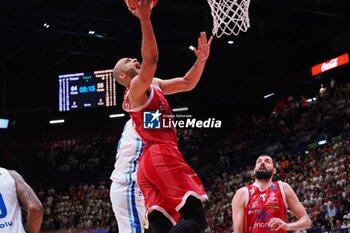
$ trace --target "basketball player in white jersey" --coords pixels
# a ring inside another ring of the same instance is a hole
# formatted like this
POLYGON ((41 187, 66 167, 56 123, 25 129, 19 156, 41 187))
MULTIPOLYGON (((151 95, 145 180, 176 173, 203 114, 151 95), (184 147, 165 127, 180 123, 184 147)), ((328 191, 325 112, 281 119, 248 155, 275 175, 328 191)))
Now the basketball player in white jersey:
POLYGON ((38 233, 42 222, 43 212, 42 204, 35 194, 31 187, 25 182, 22 176, 15 171, 5 169, 0 167, 0 233, 25 233, 24 227, 22 221, 22 217, 20 205, 21 204, 27 212, 27 231, 30 233, 38 233))
POLYGON ((111 178, 112 182, 110 190, 110 196, 114 213, 118 223, 119 232, 126 233, 143 233, 145 226, 145 213, 144 200, 140 189, 136 179, 137 175, 136 175, 138 164, 138 159, 141 154, 143 146, 143 142, 135 130, 132 125, 132 121, 130 118, 126 123, 118 143, 118 147, 116 157, 115 168, 110 178, 111 178))

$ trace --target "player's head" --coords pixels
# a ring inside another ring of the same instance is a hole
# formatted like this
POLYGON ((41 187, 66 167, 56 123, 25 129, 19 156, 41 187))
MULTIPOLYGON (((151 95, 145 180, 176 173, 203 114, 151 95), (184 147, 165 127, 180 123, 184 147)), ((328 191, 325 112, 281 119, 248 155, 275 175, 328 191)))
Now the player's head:
POLYGON ((113 75, 116 81, 122 85, 127 87, 130 85, 130 81, 137 75, 138 75, 141 67, 140 63, 138 62, 136 58, 121 58, 116 64, 113 70, 113 75))
POLYGON ((270 180, 275 173, 276 175, 276 169, 274 166, 274 162, 272 158, 268 155, 260 155, 256 161, 256 162, 254 170, 255 178, 258 180, 270 180))

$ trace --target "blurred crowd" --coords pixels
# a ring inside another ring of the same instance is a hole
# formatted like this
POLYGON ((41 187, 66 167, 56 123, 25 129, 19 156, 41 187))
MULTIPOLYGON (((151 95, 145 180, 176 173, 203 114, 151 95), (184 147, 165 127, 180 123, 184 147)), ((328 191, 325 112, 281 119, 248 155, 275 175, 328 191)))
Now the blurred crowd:
POLYGON ((177 130, 177 134, 179 149, 190 166, 196 170, 200 169, 202 165, 199 159, 198 154, 202 149, 207 147, 207 146, 212 144, 216 141, 223 137, 224 133, 223 132, 207 129, 195 129, 189 128, 187 129, 183 129, 177 130))
POLYGON ((306 150, 307 146, 322 140, 326 140, 330 141, 332 137, 338 136, 341 132, 348 132, 350 128, 350 83, 345 84, 332 85, 322 92, 322 96, 318 95, 317 97, 307 99, 302 96, 290 97, 285 101, 280 109, 275 108, 270 115, 242 117, 236 117, 234 124, 236 126, 234 137, 230 140, 220 145, 211 153, 214 158, 218 152, 221 157, 226 157, 227 161, 229 158, 231 163, 237 163, 236 159, 243 159, 262 151, 271 154, 275 154, 281 151, 306 150))
POLYGON ((77 232, 86 231, 90 229, 95 231, 99 229, 107 229, 111 222, 111 218, 114 217, 109 199, 109 186, 105 183, 99 183, 98 185, 88 184, 71 185, 67 190, 60 191, 52 187, 46 190, 39 190, 38 195, 39 199, 42 201, 44 209, 44 219, 42 229, 45 232, 60 232, 60 230, 67 233, 67 229, 71 229, 71 232, 77 232))

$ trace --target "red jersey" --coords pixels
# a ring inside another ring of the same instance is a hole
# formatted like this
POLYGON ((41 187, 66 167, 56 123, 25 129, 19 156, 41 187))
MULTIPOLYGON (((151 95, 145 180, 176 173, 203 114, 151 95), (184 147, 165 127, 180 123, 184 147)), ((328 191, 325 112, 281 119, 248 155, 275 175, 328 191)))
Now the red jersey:
POLYGON ((269 232, 282 233, 286 233, 285 229, 276 231, 268 226, 268 224, 271 218, 279 218, 286 222, 287 216, 287 209, 283 187, 281 182, 279 180, 278 182, 274 182, 268 187, 264 191, 260 191, 258 187, 254 184, 247 186, 247 193, 248 199, 245 211, 245 218, 244 233, 260 233, 269 232))
POLYGON ((137 108, 131 109, 127 96, 129 89, 126 90, 124 96, 123 109, 129 113, 135 125, 136 130, 144 142, 146 147, 153 143, 166 143, 177 147, 177 142, 176 129, 170 121, 172 121, 174 117, 172 113, 171 109, 163 93, 158 87, 151 85, 149 96, 145 104, 137 108))
POLYGON ((198 176, 188 165, 184 160, 182 155, 177 147, 177 139, 175 127, 172 123, 174 117, 162 91, 157 87, 151 86, 146 103, 139 107, 131 109, 128 99, 128 90, 126 90, 123 104, 123 108, 129 113, 134 123, 136 130, 143 140, 145 144, 140 160, 139 167, 137 173, 137 179, 143 195, 146 209, 146 217, 151 211, 156 210, 164 214, 174 225, 179 221, 180 217, 179 211, 185 204, 188 197, 193 196, 203 202, 208 199, 202 184, 198 176))

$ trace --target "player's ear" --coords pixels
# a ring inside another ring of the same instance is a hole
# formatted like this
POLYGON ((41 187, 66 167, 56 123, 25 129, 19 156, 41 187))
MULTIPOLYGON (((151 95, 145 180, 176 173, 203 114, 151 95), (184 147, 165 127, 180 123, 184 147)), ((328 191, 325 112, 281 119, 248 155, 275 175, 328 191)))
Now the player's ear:
POLYGON ((124 78, 125 80, 126 74, 125 72, 121 72, 119 75, 119 79, 123 80, 124 78))
POLYGON ((277 172, 277 169, 275 168, 273 168, 273 174, 274 176, 277 172))

